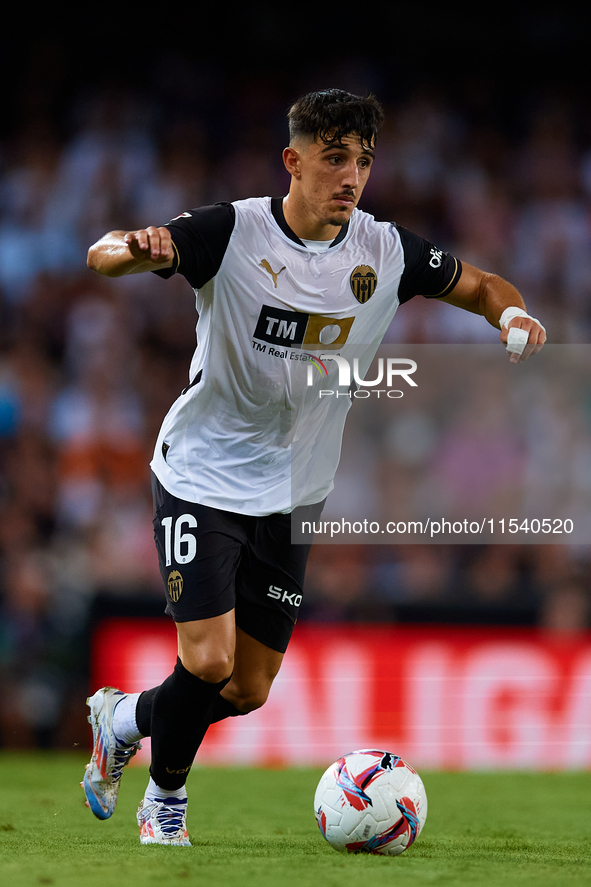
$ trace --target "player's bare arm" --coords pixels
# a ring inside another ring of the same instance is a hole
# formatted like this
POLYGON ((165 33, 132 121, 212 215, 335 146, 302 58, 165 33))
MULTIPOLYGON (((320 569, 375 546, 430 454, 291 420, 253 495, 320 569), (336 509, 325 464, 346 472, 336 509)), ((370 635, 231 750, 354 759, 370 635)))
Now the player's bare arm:
POLYGON ((169 229, 165 227, 151 227, 134 231, 113 231, 108 233, 88 250, 87 264, 90 269, 105 276, 114 277, 172 267, 175 253, 169 229))
POLYGON ((463 262, 461 276, 453 290, 441 300, 450 304, 481 315, 493 326, 501 329, 500 336, 501 342, 506 345, 510 327, 522 330, 528 334, 527 342, 521 354, 510 351, 510 360, 515 363, 523 362, 530 356, 539 352, 546 340, 546 334, 543 326, 534 318, 528 315, 524 300, 516 288, 510 283, 499 276, 482 270, 463 262), (517 309, 521 312, 502 324, 501 319, 505 311, 512 308, 517 309))

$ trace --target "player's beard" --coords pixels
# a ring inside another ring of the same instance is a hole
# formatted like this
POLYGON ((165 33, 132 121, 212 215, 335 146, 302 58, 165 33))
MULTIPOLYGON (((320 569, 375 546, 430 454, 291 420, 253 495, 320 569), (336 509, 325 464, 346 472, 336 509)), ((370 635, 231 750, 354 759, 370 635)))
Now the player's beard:
POLYGON ((341 197, 345 197, 353 201, 350 206, 343 206, 340 210, 330 209, 325 222, 331 225, 342 227, 347 224, 354 209, 356 204, 355 197, 353 193, 347 191, 333 195, 333 199, 337 199, 341 197))
POLYGON ((345 219, 341 217, 329 217, 324 220, 325 224, 337 227, 342 227, 348 223, 349 219, 345 219))
POLYGON ((354 208, 354 204, 350 207, 343 207, 342 211, 331 210, 323 220, 325 224, 342 227, 348 223, 354 208))

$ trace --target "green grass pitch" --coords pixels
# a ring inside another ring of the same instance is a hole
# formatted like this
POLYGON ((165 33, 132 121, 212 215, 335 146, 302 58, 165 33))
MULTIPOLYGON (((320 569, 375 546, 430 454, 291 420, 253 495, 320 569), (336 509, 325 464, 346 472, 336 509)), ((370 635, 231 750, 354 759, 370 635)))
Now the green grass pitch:
POLYGON ((49 753, 0 753, 0 883, 5 887, 34 887, 52 884, 58 887, 160 887, 195 885, 210 887, 336 887, 359 884, 363 887, 443 885, 450 887, 533 885, 540 887, 577 887, 591 884, 591 774, 423 773, 430 806, 425 830, 410 850, 397 858, 338 854, 324 842, 315 824, 311 801, 321 769, 194 769, 189 780, 189 830, 194 846, 190 848, 140 846, 134 814, 148 778, 143 768, 129 768, 124 774, 118 808, 112 820, 99 822, 84 805, 80 782, 85 758, 49 753))

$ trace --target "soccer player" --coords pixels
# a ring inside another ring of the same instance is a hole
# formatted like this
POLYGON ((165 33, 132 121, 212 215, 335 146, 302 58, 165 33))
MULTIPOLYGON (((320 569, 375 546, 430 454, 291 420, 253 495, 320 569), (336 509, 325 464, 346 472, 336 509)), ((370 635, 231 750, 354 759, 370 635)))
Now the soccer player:
POLYGON ((318 518, 333 481, 343 423, 351 397, 312 399, 300 372, 311 357, 327 358, 331 351, 360 355, 360 368, 366 370, 399 305, 419 294, 483 315, 510 348, 510 360, 520 363, 543 346, 546 331, 527 311, 522 297, 508 281, 468 265, 394 222, 380 222, 357 207, 372 168, 383 111, 377 100, 330 88, 301 97, 289 110, 289 142, 282 159, 292 179, 285 198, 255 198, 191 209, 163 226, 108 233, 88 250, 88 267, 108 277, 151 271, 165 278, 181 273, 196 293, 197 345, 190 368, 189 382, 164 419, 152 461, 155 537, 167 604, 178 634, 178 658, 173 671, 160 686, 133 695, 103 687, 88 700, 95 747, 82 782, 90 809, 102 820, 113 815, 122 771, 144 736, 151 736, 152 754, 149 783, 138 812, 141 842, 188 846, 185 782, 209 724, 227 717, 243 715, 263 705, 278 672, 297 617, 310 541, 291 542, 291 517, 296 513, 318 518), (298 482, 293 483, 295 442, 306 440, 298 482), (329 453, 314 444, 328 428, 336 444, 329 453))

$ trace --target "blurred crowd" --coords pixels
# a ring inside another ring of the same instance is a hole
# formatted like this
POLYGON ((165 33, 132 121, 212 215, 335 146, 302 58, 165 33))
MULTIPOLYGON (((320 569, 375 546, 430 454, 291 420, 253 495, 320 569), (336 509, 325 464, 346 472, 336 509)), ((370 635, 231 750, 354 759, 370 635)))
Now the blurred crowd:
MULTIPOLYGON (((221 103, 181 73, 192 100, 177 94, 174 67, 151 103, 131 91, 98 90, 77 96, 58 125, 45 113, 25 115, 0 141, 0 684, 0 743, 58 744, 68 724, 63 702, 74 687, 85 693, 91 625, 103 613, 162 614, 163 599, 152 534, 148 463, 161 419, 186 382, 196 320, 193 293, 182 278, 163 281, 150 274, 108 281, 85 269, 87 247, 107 231, 162 223, 193 206, 251 196, 284 194, 289 184, 279 156, 286 142, 285 110, 291 98, 269 84, 247 83, 221 103)), ((394 219, 470 263, 505 276, 522 290, 530 312, 544 322, 553 343, 583 344, 591 342, 591 132, 573 96, 540 95, 521 113, 519 126, 505 126, 487 117, 486 95, 460 102, 443 88, 427 87, 384 101, 387 119, 362 207, 381 219, 394 219)), ((311 554, 303 619, 486 622, 578 630, 589 626, 588 551, 583 547, 533 545, 477 546, 316 546, 311 554)), ((387 336, 389 342, 435 343, 496 342, 499 334, 477 317, 417 297, 399 311, 387 336)))

